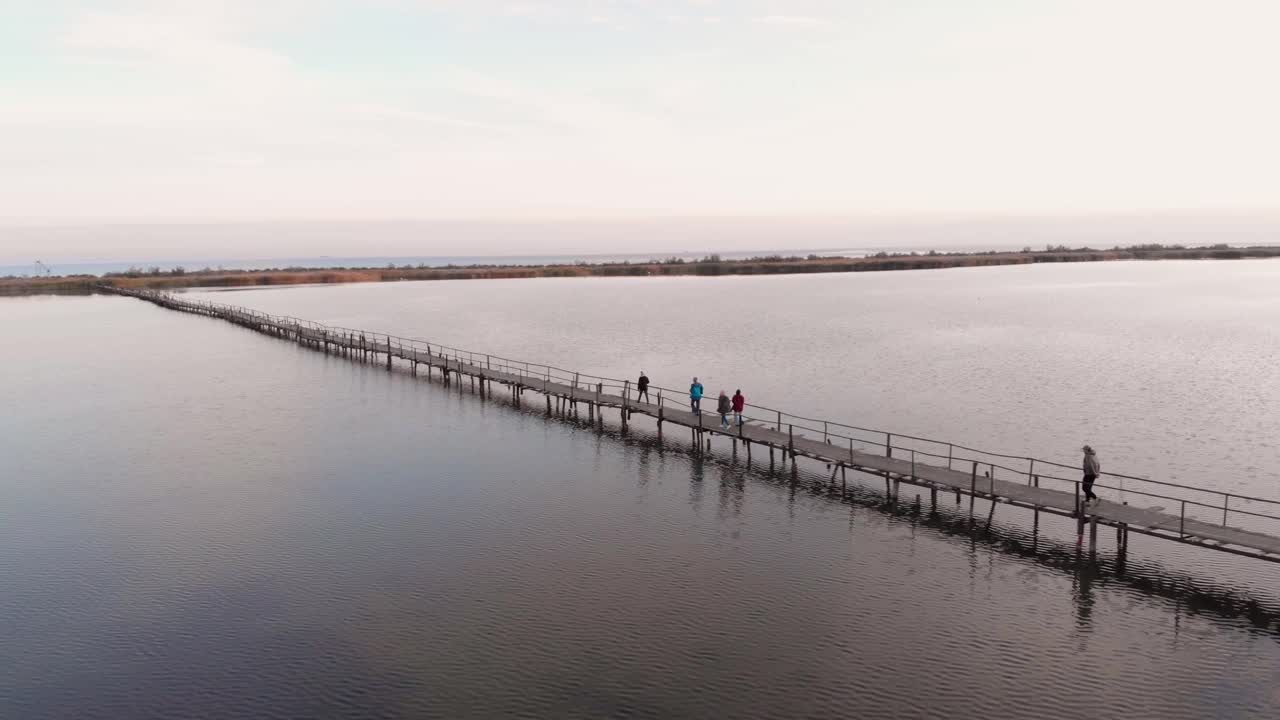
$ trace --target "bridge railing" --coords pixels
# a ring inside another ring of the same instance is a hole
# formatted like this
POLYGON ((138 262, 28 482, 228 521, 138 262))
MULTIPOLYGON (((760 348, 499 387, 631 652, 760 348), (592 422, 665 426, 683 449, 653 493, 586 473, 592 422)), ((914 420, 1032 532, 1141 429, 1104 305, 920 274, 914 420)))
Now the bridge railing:
MULTIPOLYGON (((983 481, 991 488, 995 479, 1070 492, 1083 500, 1082 471, 1079 467, 1041 458, 1000 453, 978 449, 952 442, 801 417, 766 409, 766 421, 770 412, 783 426, 783 431, 803 434, 812 439, 821 437, 833 446, 842 444, 916 464, 943 467, 967 474, 976 474, 977 489, 984 492, 983 481)), ((1192 520, 1276 535, 1280 530, 1280 501, 1159 480, 1124 473, 1102 472, 1093 487, 1097 490, 1112 490, 1123 503, 1129 495, 1163 501, 1160 510, 1184 521, 1192 520)))
MULTIPOLYGON (((843 451, 879 454, 915 464, 941 467, 975 476, 979 492, 983 481, 990 483, 997 479, 1070 492, 1082 498, 1081 470, 1076 466, 1029 456, 1005 454, 945 441, 793 414, 754 403, 744 415, 745 422, 787 435, 825 443, 843 451)), ((414 352, 430 359, 503 373, 534 389, 564 386, 579 400, 594 400, 608 396, 635 403, 636 387, 632 381, 587 373, 434 343, 427 340, 323 324, 287 315, 275 315, 245 307, 179 297, 166 291, 111 289, 165 305, 236 318, 296 331, 301 330, 335 341, 342 341, 382 353, 390 351, 405 357, 414 352)), ((1112 472, 1102 472, 1094 488, 1118 492, 1121 498, 1132 495, 1173 504, 1161 510, 1181 518, 1275 534, 1280 527, 1280 501, 1112 472)), ((648 403, 681 409, 688 409, 688 391, 650 384, 648 403)), ((716 397, 703 397, 702 411, 714 416, 716 397)), ((708 423, 708 429, 715 429, 717 423, 708 423)))

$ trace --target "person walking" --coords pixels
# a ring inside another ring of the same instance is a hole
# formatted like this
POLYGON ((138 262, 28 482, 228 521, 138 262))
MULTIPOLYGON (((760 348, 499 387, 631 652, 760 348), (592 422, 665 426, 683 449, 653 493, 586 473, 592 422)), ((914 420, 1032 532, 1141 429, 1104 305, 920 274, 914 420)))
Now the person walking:
POLYGON ((734 415, 734 420, 736 426, 743 426, 743 412, 745 405, 745 399, 740 389, 737 389, 732 399, 732 408, 734 415))
POLYGON ((700 415, 700 404, 703 394, 703 387, 697 377, 693 377, 689 392, 691 407, 691 411, 696 415, 700 415))
POLYGON ((1085 503, 1097 502, 1100 500, 1093 491, 1092 487, 1097 478, 1100 473, 1100 463, 1094 449, 1087 445, 1082 448, 1084 454, 1082 466, 1083 472, 1082 488, 1085 495, 1085 503))
POLYGON ((729 414, 732 409, 732 403, 724 390, 721 390, 718 397, 717 410, 721 417, 721 428, 729 428, 729 414))
POLYGON ((639 402, 642 397, 646 402, 649 402, 649 397, 648 388, 650 381, 642 369, 637 382, 637 402, 639 402))

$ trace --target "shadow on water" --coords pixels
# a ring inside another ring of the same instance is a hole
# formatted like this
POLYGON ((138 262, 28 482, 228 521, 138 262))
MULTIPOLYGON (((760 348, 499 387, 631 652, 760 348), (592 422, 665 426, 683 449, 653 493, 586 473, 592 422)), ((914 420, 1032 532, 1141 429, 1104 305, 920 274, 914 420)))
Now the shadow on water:
MULTIPOLYGON (((1020 525, 994 523, 939 502, 937 509, 923 507, 918 501, 891 503, 884 492, 851 478, 846 490, 825 474, 780 459, 769 459, 764 447, 749 461, 735 444, 732 449, 710 449, 693 439, 692 431, 680 426, 666 431, 619 424, 616 416, 605 422, 600 413, 592 414, 584 407, 560 406, 553 400, 549 414, 541 395, 519 401, 501 385, 482 395, 470 382, 438 379, 427 373, 418 378, 482 402, 493 402, 520 413, 565 424, 639 451, 641 485, 648 483, 655 455, 660 468, 668 457, 679 457, 690 466, 689 502, 700 509, 704 499, 709 468, 720 468, 717 507, 722 516, 741 513, 747 477, 788 489, 788 511, 793 519, 797 494, 875 509, 901 522, 939 534, 968 540, 974 552, 979 544, 995 552, 1031 560, 1037 565, 1071 576, 1078 624, 1089 624, 1097 588, 1115 585, 1175 604, 1175 617, 1204 613, 1246 623, 1248 628, 1280 640, 1280 598, 1257 598, 1188 574, 1173 571, 1153 561, 1134 562, 1123 554, 1089 553, 1077 543, 1055 540, 1020 525)), ((821 466, 821 462, 805 459, 805 465, 821 466)), ((397 367, 394 371, 408 376, 408 369, 397 367)), ((620 412, 616 409, 607 410, 612 417, 620 412)))

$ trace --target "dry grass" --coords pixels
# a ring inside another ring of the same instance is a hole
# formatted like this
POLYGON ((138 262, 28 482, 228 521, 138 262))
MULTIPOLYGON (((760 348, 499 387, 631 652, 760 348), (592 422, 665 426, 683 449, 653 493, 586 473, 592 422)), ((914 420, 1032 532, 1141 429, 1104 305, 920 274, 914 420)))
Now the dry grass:
POLYGON ((715 255, 701 261, 681 261, 533 266, 491 266, 412 268, 305 269, 241 271, 160 272, 117 274, 101 278, 86 276, 43 278, 0 278, 0 294, 87 293, 100 284, 129 288, 240 287, 399 281, 497 279, 606 276, 760 275, 908 270, 1066 262, 1091 262, 1138 259, 1230 259, 1280 256, 1280 247, 1228 248, 1224 246, 1193 248, 1151 246, 1108 250, 1076 249, 1050 249, 1042 251, 967 253, 885 254, 861 258, 756 258, 744 260, 721 260, 715 255))

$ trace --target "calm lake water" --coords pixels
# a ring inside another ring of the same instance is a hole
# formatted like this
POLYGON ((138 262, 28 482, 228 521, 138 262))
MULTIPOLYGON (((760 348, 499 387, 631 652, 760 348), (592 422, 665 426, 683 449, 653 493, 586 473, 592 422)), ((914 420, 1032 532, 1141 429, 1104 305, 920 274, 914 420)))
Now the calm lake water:
MULTIPOLYGON (((718 444, 705 456, 637 421, 625 436, 612 416, 603 430, 438 383, 310 351, 230 325, 116 297, 0 299, 0 574, 0 718, 598 717, 1275 718, 1280 704, 1280 566, 1133 536, 1127 563, 1117 560, 1107 531, 1097 563, 1077 554, 1071 521, 1045 518, 1033 537, 1029 512, 1001 506, 988 533, 948 501, 939 516, 886 507, 875 481, 859 481, 849 499, 828 491, 822 465, 801 463, 798 479, 718 444)), ((1280 497, 1280 262, 1129 263, 767 278, 584 279, 366 285, 197 293, 212 299, 624 378, 645 370, 658 384, 681 387, 696 373, 711 392, 741 387, 751 403, 1074 463, 1083 441, 1098 447, 1106 468, 1271 497, 1280 497)))

